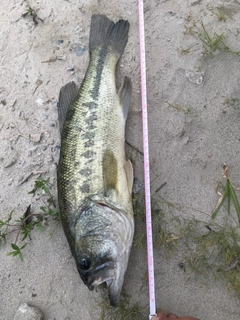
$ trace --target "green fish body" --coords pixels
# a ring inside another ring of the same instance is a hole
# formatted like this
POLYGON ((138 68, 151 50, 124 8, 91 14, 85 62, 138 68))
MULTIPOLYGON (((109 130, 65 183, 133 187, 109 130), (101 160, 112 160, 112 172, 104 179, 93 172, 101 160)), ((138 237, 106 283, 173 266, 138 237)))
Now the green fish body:
POLYGON ((125 76, 124 82, 118 93, 116 91, 115 74, 117 62, 121 56, 127 42, 129 26, 127 21, 119 20, 116 24, 103 15, 93 15, 91 20, 90 39, 89 44, 90 58, 89 65, 79 91, 74 82, 66 84, 60 91, 58 108, 59 112, 59 122, 61 137, 61 147, 58 171, 58 197, 62 224, 81 277, 90 290, 105 281, 109 288, 109 298, 112 305, 118 304, 131 248, 134 230, 134 224, 131 193, 133 180, 133 169, 130 161, 126 161, 125 152, 125 125, 130 104, 131 92, 131 80, 125 76))

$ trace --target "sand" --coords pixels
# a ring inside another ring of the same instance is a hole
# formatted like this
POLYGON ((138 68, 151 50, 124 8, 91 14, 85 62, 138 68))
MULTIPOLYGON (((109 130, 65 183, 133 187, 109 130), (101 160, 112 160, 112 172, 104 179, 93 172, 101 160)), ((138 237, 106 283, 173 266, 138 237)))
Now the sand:
MULTIPOLYGON (((214 190, 215 181, 221 178, 223 163, 227 163, 234 182, 239 185, 240 179, 239 163, 240 153, 239 133, 240 65, 239 57, 228 52, 214 51, 214 56, 202 59, 203 47, 199 38, 190 34, 194 28, 201 28, 201 21, 212 36, 214 32, 226 34, 225 43, 235 51, 240 50, 239 36, 240 1, 174 0, 145 1, 145 24, 150 158, 152 186, 153 191, 164 182, 168 184, 159 193, 165 200, 182 207, 176 214, 190 220, 194 218, 207 222, 219 197, 214 190), (223 10, 226 21, 219 21, 219 9, 223 10)), ((88 45, 90 18, 93 13, 101 13, 116 21, 121 18, 129 20, 131 27, 127 46, 118 67, 118 87, 126 74, 131 77, 133 85, 133 97, 126 130, 126 141, 142 151, 142 135, 140 81, 138 19, 137 1, 94 0, 26 1, 9 0, 1 3, 0 16, 1 33, 0 40, 0 99, 1 103, 0 128, 0 163, 1 181, 0 198, 1 206, 0 219, 4 220, 13 209, 13 219, 19 219, 30 203, 34 213, 38 210, 41 200, 27 193, 33 189, 36 177, 42 172, 45 178, 50 177, 53 195, 56 200, 56 172, 60 141, 57 114, 57 101, 60 88, 69 81, 74 81, 79 85, 85 73, 88 61, 88 45), (31 16, 21 17, 31 6, 40 19, 36 18, 34 22, 31 16), (31 174, 27 181, 19 183, 31 174)), ((26 302, 40 308, 48 320, 98 319, 100 312, 96 302, 102 301, 102 291, 90 292, 80 279, 60 223, 50 221, 43 231, 33 230, 31 238, 23 252, 24 260, 6 255, 11 250, 10 243, 14 243, 16 235, 11 234, 0 250, 0 320, 12 320, 19 304, 26 302)), ((189 278, 189 273, 181 270, 177 265, 184 258, 184 248, 179 248, 177 253, 169 258, 161 248, 155 248, 154 253, 156 276, 156 303, 167 313, 175 313, 181 316, 187 315, 206 320, 238 320, 240 312, 240 303, 235 294, 222 283, 212 279, 207 286, 197 278, 189 278)), ((133 247, 124 284, 124 291, 130 295, 131 303, 137 302, 148 307, 148 288, 146 284, 147 260, 146 249, 133 247)), ((135 176, 143 183, 143 158, 127 145, 127 156, 134 159, 135 176)))

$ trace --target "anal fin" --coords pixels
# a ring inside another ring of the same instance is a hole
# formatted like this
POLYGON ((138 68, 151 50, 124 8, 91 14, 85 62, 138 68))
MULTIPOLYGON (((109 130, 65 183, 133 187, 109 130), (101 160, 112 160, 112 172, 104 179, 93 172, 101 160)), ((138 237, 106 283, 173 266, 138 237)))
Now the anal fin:
POLYGON ((134 179, 133 172, 133 168, 132 164, 130 160, 129 160, 125 162, 124 167, 126 175, 128 187, 129 193, 132 194, 133 181, 134 179))
POLYGON ((128 115, 131 99, 132 87, 131 80, 130 78, 125 76, 124 81, 120 89, 118 95, 119 93, 120 102, 122 109, 125 121, 126 121, 128 115))

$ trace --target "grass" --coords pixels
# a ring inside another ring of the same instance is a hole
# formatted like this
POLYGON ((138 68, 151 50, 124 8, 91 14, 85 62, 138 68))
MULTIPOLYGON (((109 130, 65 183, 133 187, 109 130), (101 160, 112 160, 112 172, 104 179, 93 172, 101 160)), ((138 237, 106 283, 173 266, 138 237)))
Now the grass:
POLYGON ((237 195, 232 183, 228 175, 228 165, 223 165, 223 175, 225 180, 225 184, 221 184, 223 190, 222 194, 218 192, 219 184, 216 190, 220 196, 218 203, 212 214, 212 219, 208 224, 197 220, 185 221, 182 220, 179 226, 179 245, 183 245, 187 248, 185 258, 186 264, 197 276, 201 276, 212 275, 215 280, 223 280, 231 290, 233 288, 240 299, 240 213, 240 208, 237 195), (216 217, 220 214, 220 210, 226 202, 227 207, 226 210, 226 220, 224 224, 220 225, 215 222, 216 217), (233 204, 233 211, 231 204, 233 204), (228 220, 230 216, 232 219, 228 220))
POLYGON ((41 20, 39 21, 44 22, 43 19, 39 18, 37 14, 33 8, 32 9, 29 5, 27 9, 22 15, 23 18, 27 17, 31 17, 36 27, 37 24, 38 26, 38 20, 41 20))
MULTIPOLYGON (((186 264, 194 273, 197 277, 201 277, 208 282, 210 278, 206 278, 207 275, 212 275, 214 280, 220 280, 225 282, 229 289, 234 289, 239 299, 240 297, 240 267, 239 263, 240 259, 240 238, 239 227, 234 227, 226 226, 222 227, 214 225, 210 225, 208 229, 202 224, 202 229, 205 227, 205 233, 197 236, 186 237, 185 241, 193 241, 195 248, 194 250, 191 249, 189 254, 185 257, 186 264)), ((197 224, 199 228, 199 223, 197 223, 197 224)))
POLYGON ((184 48, 179 49, 180 54, 185 55, 189 54, 191 49, 191 45, 190 47, 184 49, 184 48))
POLYGON ((206 268, 212 268, 216 272, 225 271, 223 272, 230 271, 229 267, 233 264, 236 259, 240 258, 240 250, 239 243, 240 239, 239 228, 235 226, 235 228, 227 226, 223 227, 218 227, 213 225, 208 227, 211 229, 206 229, 206 234, 196 237, 196 249, 197 255, 194 255, 191 259, 191 265, 195 266, 200 263, 200 270, 204 270, 206 268))
POLYGON ((167 102, 169 106, 178 111, 180 111, 184 113, 186 115, 190 115, 194 117, 197 117, 197 113, 191 108, 190 107, 186 107, 176 103, 177 104, 171 104, 167 102))
POLYGON ((184 30, 185 28, 184 35, 188 35, 195 36, 198 29, 197 23, 196 22, 192 15, 192 14, 191 12, 187 19, 187 21, 188 25, 184 25, 184 30))
MULTIPOLYGON (((224 203, 226 199, 227 201, 227 212, 228 216, 232 216, 234 218, 236 217, 232 215, 231 207, 231 203, 235 204, 234 205, 235 210, 236 214, 237 222, 238 227, 240 227, 240 207, 237 195, 236 194, 235 190, 228 176, 228 167, 225 163, 223 166, 223 175, 226 180, 225 186, 222 185, 223 189, 223 194, 219 193, 220 194, 220 198, 219 200, 216 208, 212 214, 212 219, 215 219, 224 203)), ((219 182, 217 185, 217 190, 218 188, 219 182)))
MULTIPOLYGON (((224 164, 223 169, 224 182, 218 182, 216 190, 220 197, 218 202, 207 222, 200 221, 196 219, 186 220, 180 215, 184 207, 165 200, 156 193, 152 196, 152 208, 153 244, 155 249, 161 248, 164 259, 176 253, 179 247, 185 248, 185 255, 179 266, 182 270, 192 271, 190 277, 202 278, 203 283, 217 280, 224 281, 229 289, 234 289, 240 299, 240 207, 237 192, 228 174, 228 166, 224 164), (215 221, 217 217, 221 218, 226 203, 226 217, 225 222, 221 225, 215 221), (177 209, 180 214, 176 214, 177 209), (219 192, 221 187, 222 193, 219 192)), ((135 246, 139 247, 143 246, 146 247, 145 222, 144 216, 145 212, 143 195, 135 195, 136 224, 142 223, 142 232, 135 234, 133 250, 135 246)))
POLYGON ((19 219, 13 221, 13 215, 14 211, 12 210, 5 221, 0 219, 0 245, 7 242, 7 239, 10 234, 16 234, 14 243, 11 243, 11 247, 13 251, 11 251, 6 255, 13 256, 18 256, 22 262, 23 258, 22 250, 29 244, 25 241, 28 237, 31 241, 31 235, 32 231, 36 226, 41 232, 43 229, 43 223, 46 223, 50 218, 54 219, 58 219, 58 213, 56 210, 56 206, 52 195, 50 191, 50 178, 45 180, 39 176, 35 182, 34 189, 27 193, 38 197, 41 202, 39 209, 39 213, 32 213, 30 204, 26 210, 19 219), (21 245, 18 245, 20 241, 21 245))
POLYGON ((183 47, 179 48, 178 49, 179 53, 182 55, 186 55, 190 53, 192 51, 196 51, 197 49, 198 48, 194 49, 195 46, 196 48, 196 44, 195 44, 193 45, 192 45, 186 48, 181 48, 183 47))
POLYGON ((98 303, 99 308, 100 306, 101 313, 100 318, 99 316, 98 320, 113 320, 111 319, 118 320, 142 320, 146 319, 147 306, 146 308, 142 306, 137 303, 133 304, 130 304, 130 300, 129 296, 125 294, 123 298, 120 301, 119 305, 115 307, 109 305, 109 301, 107 299, 103 299, 102 302, 98 303))
POLYGON ((202 21, 201 22, 201 26, 202 30, 201 31, 198 35, 198 38, 201 40, 203 48, 203 56, 213 56, 214 54, 217 50, 221 51, 230 52, 230 48, 224 43, 224 39, 227 37, 222 33, 223 34, 217 34, 215 31, 212 36, 210 34, 206 29, 202 21))
POLYGON ((214 14, 218 17, 218 19, 219 21, 224 22, 228 19, 227 18, 225 14, 222 10, 217 10, 219 11, 214 14))
POLYGON ((229 107, 233 107, 235 109, 239 109, 240 107, 240 99, 238 98, 232 97, 234 98, 225 98, 224 103, 222 104, 229 106, 229 107))
MULTIPOLYGON (((187 271, 191 270, 190 279, 194 275, 209 280, 209 275, 214 276, 214 280, 224 280, 228 287, 235 290, 240 299, 240 208, 236 191, 233 186, 228 174, 228 168, 225 164, 223 167, 223 174, 225 183, 218 182, 216 190, 220 196, 217 206, 213 211, 212 216, 208 223, 200 221, 195 219, 187 220, 180 216, 184 209, 184 205, 175 204, 162 198, 158 192, 159 188, 153 193, 151 198, 152 208, 153 242, 154 248, 161 248, 162 258, 166 259, 168 255, 177 253, 179 247, 186 248, 183 261, 178 264, 183 271, 187 271), (225 203, 227 204, 226 217, 234 217, 236 222, 234 226, 226 222, 224 225, 219 225, 215 220, 222 212, 225 203), (222 187, 222 193, 218 192, 222 187)), ((18 256, 22 261, 23 257, 22 251, 27 245, 26 239, 29 238, 34 227, 38 227, 41 231, 43 222, 51 218, 55 219, 57 215, 55 208, 55 203, 50 191, 50 180, 39 177, 35 182, 35 187, 28 193, 42 201, 39 207, 39 213, 32 213, 30 205, 21 218, 12 223, 14 211, 10 213, 5 221, 0 220, 0 235, 2 242, 6 242, 8 236, 12 233, 16 233, 15 242, 11 244, 11 251, 7 255, 18 256)), ((132 304, 130 297, 123 292, 120 303, 117 307, 110 306, 108 299, 103 298, 98 305, 100 308, 100 315, 99 320, 108 320, 112 319, 119 320, 136 319, 138 320, 145 319, 148 308, 137 303, 132 304)), ((143 192, 133 195, 133 201, 136 223, 136 227, 141 231, 135 233, 133 248, 146 247, 145 217, 144 193, 143 192)), ((142 281, 142 290, 146 290, 147 282, 147 274, 143 274, 142 281)))
MULTIPOLYGON (((218 203, 211 216, 209 215, 209 221, 205 222, 194 219, 188 220, 184 219, 181 215, 184 209, 184 205, 175 204, 162 198, 157 192, 153 193, 151 198, 152 210, 153 242, 154 249, 161 249, 162 259, 166 259, 178 253, 178 248, 185 248, 185 253, 182 261, 178 263, 179 268, 186 273, 189 281, 194 277, 199 285, 211 285, 212 281, 224 281, 228 288, 235 291, 237 296, 240 298, 240 230, 239 228, 240 222, 238 214, 239 206, 237 195, 232 183, 228 175, 228 167, 224 164, 223 169, 225 183, 218 183, 217 191, 220 196, 218 203), (216 217, 222 213, 221 208, 227 203, 226 217, 237 217, 236 221, 236 225, 232 226, 228 221, 221 225, 216 222, 216 217), (223 193, 218 192, 221 186, 223 193)), ((110 307, 107 299, 99 304, 101 311, 101 315, 99 320, 121 319, 142 319, 146 318, 146 312, 147 308, 143 307, 138 304, 131 304, 129 297, 123 294, 120 304, 116 307, 110 307)), ((133 195, 133 200, 136 225, 136 229, 133 246, 133 251, 136 247, 146 249, 145 214, 144 197, 144 193, 133 195)), ((140 291, 147 290, 148 282, 148 275, 146 271, 140 279, 142 285, 140 291)))
MULTIPOLYGON (((209 221, 208 223, 194 219, 189 221, 182 218, 178 219, 173 217, 172 219, 175 220, 175 231, 172 239, 173 245, 170 249, 171 254, 177 254, 179 248, 184 248, 185 253, 182 258, 182 260, 178 265, 182 270, 187 272, 188 280, 189 281, 194 278, 197 283, 204 285, 210 285, 212 281, 222 281, 230 289, 236 291, 236 295, 240 300, 240 231, 239 226, 220 225, 213 221, 209 221)), ((165 254, 162 258, 166 259, 165 254)), ((164 241, 168 241, 166 238, 164 241)))
MULTIPOLYGON (((176 236, 167 229, 169 229, 168 224, 173 224, 174 223, 168 215, 164 214, 164 211, 159 207, 164 207, 169 212, 174 209, 180 210, 180 208, 172 203, 167 201, 155 193, 151 198, 151 212, 152 216, 153 238, 153 244, 154 248, 164 248, 167 252, 171 252, 175 244, 176 236)), ((144 193, 140 193, 133 196, 133 204, 135 216, 135 222, 137 230, 135 233, 133 243, 133 247, 142 248, 146 248, 146 237, 145 214, 145 204, 144 193)))
MULTIPOLYGON (((190 35, 200 40, 202 45, 202 57, 206 58, 207 57, 213 57, 216 53, 221 52, 226 52, 230 53, 234 55, 240 56, 240 51, 235 51, 225 43, 227 36, 223 33, 219 34, 216 32, 210 33, 206 28, 202 20, 200 23, 200 26, 198 25, 192 16, 189 16, 188 23, 190 24, 184 26, 185 30, 183 35, 190 35)), ((215 14, 218 16, 219 21, 226 21, 226 17, 223 12, 220 11, 215 14)), ((182 54, 186 54, 190 52, 191 47, 181 50, 182 54)))

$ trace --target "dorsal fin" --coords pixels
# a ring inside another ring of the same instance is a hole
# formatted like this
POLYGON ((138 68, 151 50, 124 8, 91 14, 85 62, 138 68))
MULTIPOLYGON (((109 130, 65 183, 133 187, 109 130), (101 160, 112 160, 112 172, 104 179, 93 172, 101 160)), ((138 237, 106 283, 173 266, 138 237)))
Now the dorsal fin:
POLYGON ((77 96, 78 92, 77 86, 76 86, 75 82, 70 82, 61 88, 59 96, 58 109, 59 126, 60 132, 60 136, 62 133, 62 131, 64 123, 66 118, 67 112, 71 104, 73 103, 77 96))

